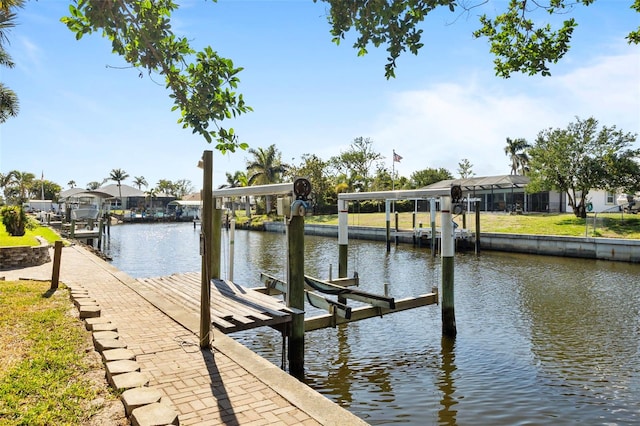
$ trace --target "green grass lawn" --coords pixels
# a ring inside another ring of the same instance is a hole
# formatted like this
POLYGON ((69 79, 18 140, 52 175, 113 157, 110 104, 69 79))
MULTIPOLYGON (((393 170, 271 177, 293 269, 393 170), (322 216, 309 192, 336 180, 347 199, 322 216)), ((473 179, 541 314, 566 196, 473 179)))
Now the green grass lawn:
POLYGON ((90 356, 91 340, 79 319, 70 314, 74 309, 66 290, 49 291, 50 282, 20 281, 0 281, 0 425, 80 425, 89 423, 89 419, 103 408, 104 404, 117 398, 107 386, 100 360, 90 356))
MULTIPOLYGON (((575 236, 577 237, 592 236, 612 238, 640 239, 640 215, 602 214, 597 216, 597 221, 592 214, 586 219, 577 218, 572 213, 552 214, 541 214, 512 215, 501 213, 480 213, 480 232, 544 235, 575 236)), ((380 227, 386 227, 386 213, 348 213, 348 226, 380 227)), ((334 225, 338 225, 338 215, 306 216, 305 223, 334 225)), ((403 229, 413 229, 413 213, 398 213, 398 228, 403 229)), ((430 227, 430 213, 418 212, 415 216, 415 222, 416 226, 430 227)), ((475 214, 466 214, 466 228, 475 232, 475 214)), ((265 216, 254 216, 252 222, 259 223, 270 219, 265 216)), ((238 223, 245 221, 244 212, 238 212, 238 223)), ((453 219, 462 227, 463 221, 463 216, 457 216, 453 219)), ((390 226, 395 229, 395 215, 390 215, 390 226)), ((440 214, 436 218, 436 226, 440 227, 440 214)))
POLYGON ((45 238, 48 242, 52 244, 56 241, 61 240, 61 237, 52 229, 46 226, 40 226, 38 222, 30 218, 30 222, 33 226, 28 226, 24 236, 16 237, 12 236, 7 233, 4 225, 0 219, 0 247, 13 246, 37 246, 40 244, 36 238, 38 236, 45 238))

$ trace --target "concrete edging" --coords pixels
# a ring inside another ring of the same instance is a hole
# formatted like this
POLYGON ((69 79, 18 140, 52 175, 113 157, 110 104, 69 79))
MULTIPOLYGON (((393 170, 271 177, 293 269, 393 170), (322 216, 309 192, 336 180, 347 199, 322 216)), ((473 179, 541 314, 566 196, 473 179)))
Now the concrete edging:
MULTIPOLYGON (((480 250, 515 252, 530 254, 581 258, 640 263, 640 240, 604 238, 594 237, 545 236, 541 235, 494 233, 480 233, 480 250)), ((386 241, 386 229, 369 227, 348 226, 349 238, 382 241, 386 241)), ((305 224, 305 234, 337 238, 339 228, 335 225, 325 225, 305 224)), ((265 231, 272 232, 284 232, 284 224, 280 222, 265 222, 265 231)), ((404 232, 398 235, 399 243, 413 243, 412 233, 404 232)), ((394 238, 394 230, 390 235, 394 238)))

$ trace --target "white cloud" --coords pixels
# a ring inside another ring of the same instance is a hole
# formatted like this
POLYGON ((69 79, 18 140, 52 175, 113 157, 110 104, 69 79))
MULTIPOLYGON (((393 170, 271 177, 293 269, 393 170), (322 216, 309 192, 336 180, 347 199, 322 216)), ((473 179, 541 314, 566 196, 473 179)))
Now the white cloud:
POLYGON ((401 175, 408 176, 415 170, 444 167, 456 175, 459 161, 464 158, 469 159, 477 176, 509 173, 509 164, 504 152, 506 137, 516 138, 523 137, 533 143, 539 131, 551 127, 564 128, 577 117, 584 118, 593 116, 603 125, 615 125, 623 130, 636 133, 640 130, 640 66, 637 53, 633 50, 628 53, 601 57, 589 64, 562 75, 549 78, 524 78, 517 81, 489 79, 485 82, 472 77, 467 82, 438 84, 423 89, 395 93, 389 99, 388 107, 377 117, 373 138, 380 152, 389 153, 394 149, 405 158, 397 168, 401 175))

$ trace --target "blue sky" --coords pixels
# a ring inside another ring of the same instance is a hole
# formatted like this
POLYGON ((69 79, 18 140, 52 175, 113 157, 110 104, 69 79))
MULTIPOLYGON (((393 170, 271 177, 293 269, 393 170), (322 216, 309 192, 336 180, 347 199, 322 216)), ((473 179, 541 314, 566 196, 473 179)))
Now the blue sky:
MULTIPOLYGON (((211 45, 221 55, 231 58, 236 66, 244 67, 239 90, 255 111, 225 124, 234 128, 242 140, 255 148, 275 144, 282 154, 283 161, 298 164, 303 153, 314 153, 325 160, 345 150, 356 137, 370 138, 391 170, 393 149, 404 158, 393 165, 400 175, 408 177, 416 170, 445 167, 455 175, 461 158, 469 159, 477 176, 508 174, 511 168, 503 150, 506 138, 524 137, 532 143, 541 129, 565 127, 577 117, 596 117, 601 125, 614 126, 631 133, 640 133, 640 47, 627 44, 623 37, 639 24, 640 16, 629 8, 631 0, 600 0, 590 7, 579 7, 570 13, 578 20, 571 50, 561 62, 551 67, 552 77, 514 75, 511 79, 496 78, 486 40, 474 40, 470 33, 478 27, 477 11, 461 16, 443 10, 428 17, 424 25, 423 48, 418 56, 401 56, 395 79, 387 81, 384 76, 385 50, 370 48, 367 57, 357 57, 352 38, 337 46, 331 42, 324 4, 305 0, 222 0, 218 1, 184 1, 175 18, 174 31, 191 39, 195 46, 211 45)), ((0 172, 16 170, 31 172, 66 187, 71 179, 79 186, 108 177, 111 170, 119 167, 132 177, 144 176, 152 188, 160 179, 189 179, 197 190, 202 186, 202 173, 195 167, 204 150, 214 148, 176 123, 178 116, 161 81, 155 82, 133 69, 126 69, 123 60, 111 53, 110 44, 96 33, 79 40, 59 21, 68 11, 69 0, 30 1, 18 13, 18 26, 11 31, 9 51, 17 67, 0 70, 0 80, 19 94, 21 114, 0 126, 0 172)), ((223 155, 214 150, 214 187, 226 182, 225 173, 244 170, 250 155, 244 151, 223 155)), ((502 9, 508 1, 489 1, 482 10, 502 9)))

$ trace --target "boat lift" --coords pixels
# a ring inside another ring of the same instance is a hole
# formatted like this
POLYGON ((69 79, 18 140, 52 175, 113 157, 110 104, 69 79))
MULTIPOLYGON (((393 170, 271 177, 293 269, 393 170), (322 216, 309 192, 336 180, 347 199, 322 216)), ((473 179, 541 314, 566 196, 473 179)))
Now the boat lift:
MULTIPOLYGON (((289 373, 296 377, 304 377, 304 332, 345 322, 353 321, 438 302, 437 292, 400 302, 390 298, 367 294, 344 287, 338 287, 333 283, 304 276, 304 217, 310 210, 309 196, 311 191, 311 184, 307 179, 298 178, 293 183, 261 186, 222 189, 214 191, 212 187, 213 158, 211 150, 203 153, 203 201, 201 245, 202 264, 201 291, 200 347, 210 346, 211 330, 210 308, 211 280, 220 279, 222 198, 227 196, 258 195, 283 195, 278 201, 279 211, 284 215, 287 228, 287 286, 270 276, 269 282, 282 286, 286 291, 285 298, 287 306, 294 310, 288 335, 289 373), (312 300, 333 312, 321 318, 305 320, 304 309, 306 300, 312 300), (321 302, 315 293, 321 291, 339 296, 337 302, 321 302), (356 309, 346 306, 346 298, 363 301, 369 305, 356 309)), ((339 221, 338 240, 340 250, 339 278, 346 278, 347 230, 347 201, 359 199, 385 199, 387 203, 387 229, 389 229, 389 201, 407 198, 441 197, 442 227, 442 248, 441 252, 443 267, 442 285, 443 289, 442 303, 443 335, 453 337, 456 333, 453 299, 453 276, 454 234, 451 217, 451 210, 457 208, 462 198, 461 186, 454 186, 448 189, 390 191, 366 193, 338 194, 339 221)))

